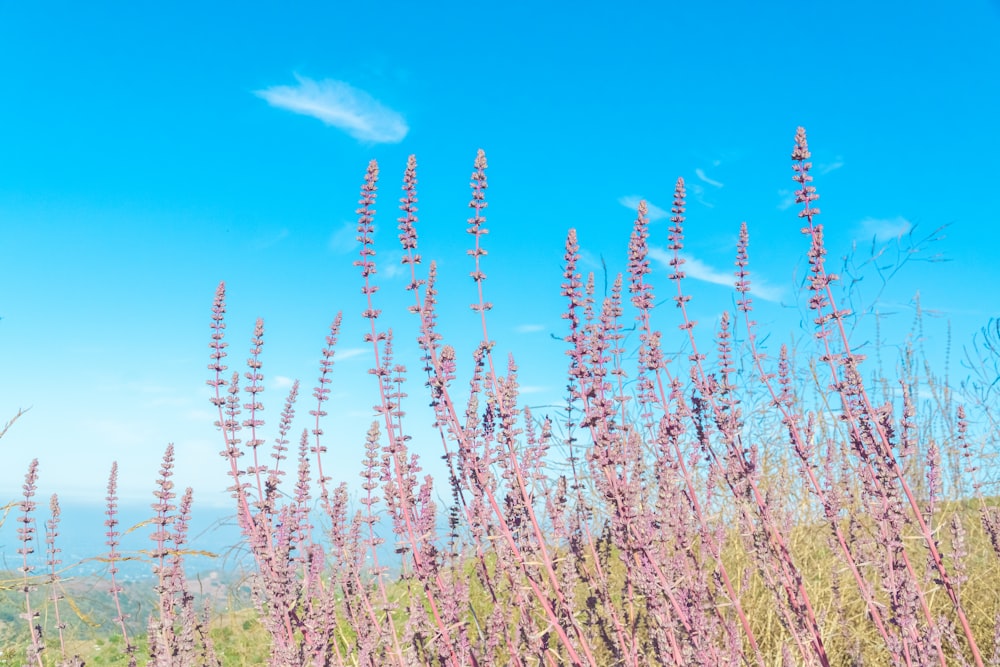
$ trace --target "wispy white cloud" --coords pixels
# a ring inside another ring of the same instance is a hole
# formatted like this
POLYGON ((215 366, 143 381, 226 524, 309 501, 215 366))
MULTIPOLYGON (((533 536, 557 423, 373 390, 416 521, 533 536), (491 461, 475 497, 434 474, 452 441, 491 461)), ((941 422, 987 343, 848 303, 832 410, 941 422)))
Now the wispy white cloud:
POLYGON ((843 167, 846 164, 841 156, 837 156, 833 162, 819 164, 818 167, 820 174, 827 174, 843 167))
POLYGON ((410 273, 410 268, 402 263, 403 255, 402 251, 398 250, 392 250, 384 252, 380 252, 376 258, 376 268, 379 275, 385 279, 393 279, 399 276, 404 276, 409 277, 410 273))
POLYGON ((337 253, 347 253, 358 249, 357 232, 357 224, 349 221, 341 224, 339 228, 331 234, 329 241, 329 248, 337 253))
POLYGON ((596 271, 600 271, 603 267, 602 260, 599 256, 595 256, 592 252, 584 248, 579 251, 578 267, 582 272, 584 269, 596 271))
MULTIPOLYGON (((681 268, 688 278, 714 284, 735 288, 736 278, 733 272, 722 271, 710 266, 702 261, 689 255, 681 255, 685 262, 681 268)), ((751 273, 751 297, 772 302, 779 302, 782 297, 782 290, 769 285, 765 282, 751 273)), ((673 257, 673 253, 661 248, 651 248, 648 255, 665 267, 670 268, 670 261, 673 257)))
POLYGON ((114 447, 127 446, 132 447, 139 442, 155 441, 151 425, 138 421, 105 417, 92 416, 77 423, 79 428, 78 433, 84 441, 98 442, 114 447))
POLYGON ((361 356, 368 352, 371 348, 346 348, 344 349, 337 349, 334 356, 335 361, 341 361, 356 357, 361 356))
POLYGON ((290 231, 285 227, 274 233, 267 235, 260 235, 253 243, 254 248, 258 250, 263 250, 279 244, 290 236, 290 231))
POLYGON ((287 86, 274 86, 253 92, 271 105, 291 112, 316 118, 330 126, 336 127, 358 140, 377 143, 399 143, 407 135, 409 127, 401 114, 385 106, 368 93, 345 82, 331 79, 316 81, 296 74, 297 85, 287 86))
POLYGON ((272 382, 275 388, 290 388, 294 384, 294 380, 289 377, 277 375, 273 377, 272 382))
POLYGON ((724 187, 724 184, 707 176, 704 170, 698 167, 695 171, 696 176, 702 181, 708 184, 717 188, 721 188, 724 187))
POLYGON ((388 262, 382 262, 377 265, 378 272, 386 279, 392 279, 402 275, 409 275, 408 268, 396 262, 386 263, 388 262))
POLYGON ((193 403, 192 397, 186 392, 177 392, 175 388, 161 384, 142 380, 126 382, 123 386, 117 383, 109 385, 102 383, 95 387, 97 391, 117 393, 123 389, 134 398, 145 408, 165 408, 188 407, 193 403))
POLYGON ((899 238, 908 233, 913 227, 911 222, 901 216, 897 216, 893 218, 877 218, 869 217, 864 219, 859 223, 860 229, 860 236, 865 239, 874 238, 876 242, 884 242, 899 238))
MULTIPOLYGON (((658 206, 646 200, 647 204, 647 213, 650 221, 655 221, 669 217, 669 212, 658 206)), ((633 211, 637 210, 639 202, 644 198, 637 195, 622 196, 617 200, 620 204, 633 211)))
MULTIPOLYGON (((341 224, 330 236, 328 240, 328 246, 330 250, 338 254, 346 254, 359 252, 361 245, 358 239, 357 223, 348 221, 341 224)), ((409 275, 409 268, 402 263, 403 253, 399 250, 390 250, 386 251, 379 251, 375 261, 378 274, 383 278, 390 279, 402 275, 409 275)), ((375 234, 379 234, 379 229, 376 225, 375 234)))
POLYGON ((181 396, 175 395, 173 396, 160 396, 141 403, 145 407, 153 407, 157 408, 174 407, 188 407, 192 402, 190 396, 181 396))
POLYGON ((780 210, 786 210, 795 205, 796 201, 795 202, 796 197, 793 191, 785 189, 780 189, 778 192, 778 196, 780 197, 780 201, 776 207, 780 210))
POLYGON ((202 425, 211 423, 218 418, 217 412, 213 413, 212 411, 201 408, 192 408, 182 413, 183 417, 186 421, 202 425))
POLYGON ((533 333, 542 331, 545 329, 545 325, 536 324, 523 324, 515 327, 515 332, 520 333, 533 333))
POLYGON ((709 208, 714 208, 715 205, 705 200, 704 195, 706 190, 701 185, 694 183, 688 183, 687 188, 694 197, 697 202, 709 208))

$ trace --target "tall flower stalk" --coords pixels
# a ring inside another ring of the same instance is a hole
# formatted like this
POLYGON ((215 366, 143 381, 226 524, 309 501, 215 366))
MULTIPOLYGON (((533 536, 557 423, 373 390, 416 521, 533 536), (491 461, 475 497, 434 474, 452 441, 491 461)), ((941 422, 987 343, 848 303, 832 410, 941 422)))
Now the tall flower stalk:
MULTIPOLYGON (((804 206, 798 216, 806 222, 801 232, 810 238, 809 260, 810 266, 810 308, 816 313, 817 336, 826 350, 820 360, 827 366, 833 386, 842 398, 843 418, 850 432, 852 446, 873 476, 873 485, 881 499, 887 513, 894 514, 896 486, 909 506, 911 519, 916 525, 930 556, 931 564, 955 611, 977 667, 983 666, 983 660, 964 609, 946 568, 935 537, 923 516, 922 509, 894 452, 886 422, 876 416, 881 412, 875 409, 858 369, 863 357, 853 352, 845 324, 849 310, 839 309, 831 287, 838 277, 826 271, 824 258, 826 251, 823 239, 823 227, 814 221, 820 210, 811 205, 818 197, 812 183, 810 154, 804 128, 799 127, 792 156, 795 181, 799 184, 795 200, 804 206), (836 336, 840 352, 834 350, 831 336, 836 336)), ((916 574, 906 550, 899 544, 898 553, 905 571, 904 581, 916 582, 916 574)), ((924 598, 918 588, 917 592, 928 623, 933 627, 934 623, 924 598)), ((896 535, 900 527, 893 526, 896 535)))

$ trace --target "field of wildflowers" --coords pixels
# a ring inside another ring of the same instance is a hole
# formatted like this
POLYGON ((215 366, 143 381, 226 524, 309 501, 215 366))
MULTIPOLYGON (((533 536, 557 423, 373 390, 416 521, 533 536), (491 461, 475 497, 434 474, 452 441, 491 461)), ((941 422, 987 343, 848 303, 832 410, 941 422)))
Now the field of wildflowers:
MULTIPOLYGON (((640 202, 628 246, 628 268, 601 298, 593 275, 582 276, 577 232, 568 230, 564 252, 566 400, 562 413, 538 416, 520 402, 516 359, 500 355, 491 336, 485 272, 487 160, 480 150, 471 177, 470 262, 479 300, 471 306, 483 329, 471 360, 460 359, 436 321, 436 265, 418 255, 416 160, 411 158, 405 171, 398 229, 420 334, 421 368, 407 368, 395 358, 393 333, 379 311, 373 229, 380 168, 369 164, 357 212, 360 274, 377 412, 361 454, 361 495, 330 481, 324 422, 342 317, 331 323, 303 430, 295 426, 301 387, 292 385, 272 437, 265 437, 262 402, 264 322, 256 321, 245 371, 229 369, 225 284, 218 285, 213 306, 209 383, 237 518, 252 562, 250 607, 223 619, 210 606, 201 607, 184 569, 193 491, 173 488, 173 448, 165 452, 149 521, 156 604, 137 619, 123 607, 123 589, 117 580, 122 528, 117 521, 116 466, 112 466, 107 497, 107 576, 122 664, 177 665, 254 664, 249 654, 230 647, 251 643, 274 665, 758 665, 1000 665, 1000 513, 984 470, 997 435, 990 369, 969 385, 969 401, 942 399, 925 410, 909 350, 892 379, 867 370, 848 333, 849 310, 839 305, 826 255, 805 130, 797 130, 791 160, 808 267, 807 295, 814 336, 806 350, 783 346, 775 359, 764 354, 753 312, 749 229, 742 225, 735 256, 735 310, 723 313, 709 351, 688 312, 684 265, 685 183, 676 181, 669 234, 672 270, 665 283, 679 314, 677 332, 655 329, 646 204, 640 202), (427 384, 447 479, 425 476, 411 447, 404 389, 418 377, 427 384), (665 339, 684 337, 688 355, 665 354, 665 339), (627 355, 623 340, 630 329, 638 339, 638 353, 627 355), (380 548, 387 540, 399 558, 390 569, 380 548), (224 632, 238 615, 245 635, 224 632)), ((91 664, 63 634, 66 602, 60 593, 59 506, 55 495, 40 529, 36 504, 37 460, 26 475, 23 498, 9 507, 21 542, 21 571, 9 579, 23 611, 24 641, 8 659, 41 666, 91 664)))

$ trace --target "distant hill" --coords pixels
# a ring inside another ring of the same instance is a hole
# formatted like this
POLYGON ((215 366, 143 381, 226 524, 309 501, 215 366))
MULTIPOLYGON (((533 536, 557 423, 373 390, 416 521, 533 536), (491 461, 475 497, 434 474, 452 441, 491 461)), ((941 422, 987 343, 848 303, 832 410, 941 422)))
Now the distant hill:
MULTIPOLYGON (((65 576, 82 577, 105 573, 108 565, 99 559, 107 553, 105 508, 99 504, 77 504, 63 505, 57 544, 64 567, 69 568, 65 576)), ((196 504, 189 531, 187 548, 217 554, 216 558, 192 555, 186 558, 186 570, 191 573, 235 568, 239 558, 240 532, 232 515, 218 508, 199 508, 196 504)), ((131 504, 120 507, 118 532, 122 533, 120 551, 130 559, 120 563, 120 576, 127 581, 152 576, 150 564, 141 552, 154 546, 149 537, 153 531, 152 525, 142 525, 154 515, 149 505, 131 504)), ((0 569, 14 571, 21 567, 21 556, 16 553, 21 545, 17 538, 17 509, 9 513, 0 529, 0 569)), ((36 518, 37 541, 32 559, 37 573, 45 571, 44 524, 48 517, 47 507, 40 503, 36 518)))

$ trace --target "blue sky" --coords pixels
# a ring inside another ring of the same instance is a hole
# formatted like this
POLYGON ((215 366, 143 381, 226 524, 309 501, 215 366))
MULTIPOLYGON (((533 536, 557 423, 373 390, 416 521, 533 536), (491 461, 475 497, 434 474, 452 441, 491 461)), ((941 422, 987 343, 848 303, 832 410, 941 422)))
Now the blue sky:
MULTIPOLYGON (((915 292, 920 291, 928 350, 940 353, 951 321, 955 354, 999 309, 1000 222, 990 194, 1000 179, 999 3, 974 0, 949 6, 928 2, 614 3, 395 3, 0 3, 0 229, 0 423, 23 407, 31 409, 0 442, 2 496, 15 498, 30 458, 41 458, 41 489, 75 499, 100 499, 112 459, 120 462, 124 498, 147 498, 166 443, 178 446, 178 485, 195 485, 197 503, 224 504, 225 471, 206 389, 210 307, 216 284, 228 281, 231 368, 244 357, 256 316, 265 318, 265 404, 275 422, 291 377, 312 392, 326 328, 339 309, 345 314, 328 442, 341 479, 355 480, 375 394, 365 349, 354 232, 357 195, 369 159, 380 161, 379 303, 400 338, 400 359, 418 371, 395 237, 396 203, 407 155, 418 156, 421 254, 440 261, 442 333, 454 343, 477 335, 465 229, 469 176, 477 149, 486 149, 490 170, 486 271, 493 337, 521 363, 527 403, 546 405, 559 397, 562 380, 561 259, 566 231, 575 226, 591 270, 624 271, 634 205, 644 196, 654 207, 651 244, 665 252, 668 222, 654 213, 669 206, 676 177, 688 182, 687 264, 694 317, 709 325, 733 302, 729 281, 740 221, 748 221, 759 318, 776 340, 801 335, 796 307, 807 245, 794 211, 789 157, 797 125, 808 132, 832 265, 853 250, 864 260, 874 239, 893 261, 897 236, 921 238, 946 224, 944 235, 910 260, 882 292, 869 266, 856 302, 886 314, 888 345, 901 343, 913 320, 915 292)), ((430 422, 415 371, 409 412, 415 432, 430 422)), ((669 303, 658 316, 665 331, 674 331, 675 311, 669 303)), ((417 440, 417 451, 431 460, 441 445, 417 440)), ((660 296, 668 296, 665 265, 653 277, 660 296)))

